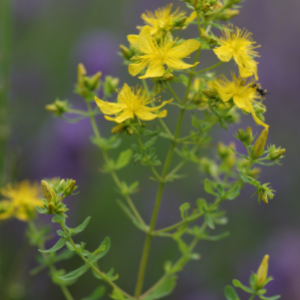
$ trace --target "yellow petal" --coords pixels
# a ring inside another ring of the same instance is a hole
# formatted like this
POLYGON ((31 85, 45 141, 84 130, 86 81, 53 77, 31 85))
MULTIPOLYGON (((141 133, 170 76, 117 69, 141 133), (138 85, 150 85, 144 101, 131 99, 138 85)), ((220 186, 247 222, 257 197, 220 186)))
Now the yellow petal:
POLYGON ((119 116, 114 118, 107 116, 105 116, 105 119, 119 123, 121 123, 125 121, 126 120, 131 118, 132 120, 134 117, 134 116, 133 112, 127 110, 125 111, 119 116))
POLYGON ((145 62, 141 62, 141 63, 130 64, 128 68, 129 74, 133 76, 135 76, 141 72, 146 66, 145 62))
POLYGON ((139 78, 139 79, 143 79, 156 77, 160 77, 164 75, 165 70, 162 64, 158 63, 152 63, 154 64, 150 64, 147 70, 145 75, 140 77, 139 78))
POLYGON ((172 69, 179 70, 186 69, 190 68, 198 64, 198 62, 194 64, 193 65, 184 63, 181 59, 173 58, 169 58, 164 62, 172 69))
POLYGON ((135 95, 130 87, 125 83, 122 89, 119 93, 118 98, 118 103, 123 104, 127 109, 128 105, 127 104, 125 104, 131 101, 135 98, 135 95))
POLYGON ((251 57, 247 55, 236 54, 238 55, 234 55, 234 59, 238 65, 240 74, 241 77, 246 78, 254 75, 256 80, 258 80, 257 71, 257 62, 251 57))
POLYGON ((214 53, 217 55, 218 59, 224 62, 226 62, 230 61, 233 55, 233 50, 231 48, 224 46, 222 46, 215 49, 213 49, 214 53))
POLYGON ((263 127, 267 128, 270 126, 266 124, 259 119, 256 115, 252 105, 249 100, 248 104, 248 108, 250 113, 251 113, 254 120, 257 124, 263 126, 263 127))
POLYGON ((180 59, 186 57, 193 52, 200 48, 201 45, 202 44, 197 41, 193 39, 190 39, 183 42, 171 49, 169 51, 168 57, 172 59, 180 59))
POLYGON ((103 113, 104 114, 106 114, 111 115, 116 114, 123 110, 126 106, 123 104, 113 103, 105 102, 101 100, 96 97, 94 98, 96 102, 96 103, 100 109, 103 113))
POLYGON ((236 95, 234 95, 233 98, 233 100, 236 106, 241 109, 249 113, 251 112, 251 110, 252 106, 250 101, 247 99, 246 99, 243 97, 236 95), (251 108, 250 107, 251 105, 251 108))
POLYGON ((164 102, 160 105, 155 107, 149 107, 145 106, 142 108, 148 111, 153 112, 160 109, 161 108, 167 104, 172 102, 173 100, 174 99, 169 99, 171 100, 163 101, 164 102))
POLYGON ((187 24, 193 21, 197 18, 197 14, 196 11, 193 11, 189 17, 187 19, 185 23, 187 24))
POLYGON ((139 50, 144 53, 149 54, 153 53, 153 49, 157 48, 155 44, 151 35, 151 31, 149 26, 145 26, 141 31, 139 36, 138 47, 139 50))
POLYGON ((139 37, 138 35, 128 35, 127 38, 130 44, 135 45, 133 46, 137 46, 138 45, 139 37))
POLYGON ((143 120, 148 121, 152 120, 156 118, 162 118, 166 116, 167 114, 167 110, 165 110, 161 112, 158 114, 154 114, 146 110, 142 109, 139 110, 135 112, 137 113, 135 113, 139 119, 143 120))

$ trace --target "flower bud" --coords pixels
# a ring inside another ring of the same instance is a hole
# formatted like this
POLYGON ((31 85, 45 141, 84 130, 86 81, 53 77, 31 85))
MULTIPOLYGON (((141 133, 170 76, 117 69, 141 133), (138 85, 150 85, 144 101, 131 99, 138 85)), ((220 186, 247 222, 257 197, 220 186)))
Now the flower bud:
POLYGON ((165 81, 169 81, 174 79, 174 75, 170 73, 165 73, 162 77, 165 81))
POLYGON ((86 83, 90 90, 93 91, 98 89, 100 85, 100 81, 102 73, 101 72, 97 72, 96 74, 90 77, 87 77, 86 79, 86 83))
POLYGON ((254 178, 255 178, 261 173, 261 169, 259 168, 254 168, 250 170, 249 170, 247 174, 251 177, 254 178))
POLYGON ((45 108, 47 110, 52 112, 56 115, 60 116, 67 112, 69 108, 69 105, 67 101, 62 101, 57 99, 53 104, 46 105, 45 108))
POLYGON ((254 149, 253 158, 258 158, 261 154, 264 149, 267 140, 268 132, 268 128, 265 128, 257 139, 254 145, 254 149))
POLYGON ((130 59, 132 55, 131 56, 131 51, 125 46, 123 45, 121 45, 119 46, 124 58, 128 60, 130 59))
POLYGON ((208 90, 203 90, 202 93, 206 96, 210 98, 215 98, 217 95, 218 94, 214 91, 208 90))
POLYGON ((64 192, 66 196, 67 196, 71 195, 74 190, 76 187, 76 181, 74 180, 70 180, 70 182, 67 187, 66 187, 64 192))
POLYGON ((218 15, 218 19, 222 21, 227 21, 236 16, 239 14, 239 10, 235 10, 227 9, 225 10, 221 13, 218 15))
POLYGON ((202 11, 204 12, 208 12, 210 8, 210 4, 209 3, 205 3, 202 7, 202 11))
POLYGON ((268 204, 268 199, 273 199, 275 191, 269 187, 267 186, 270 184, 266 183, 261 186, 258 187, 257 191, 259 199, 263 201, 264 203, 268 204))
POLYGON ((256 284, 257 288, 260 288, 267 278, 268 272, 268 267, 269 255, 265 255, 259 267, 256 276, 257 274, 257 280, 256 284))
POLYGON ((253 139, 252 133, 252 129, 249 125, 249 127, 247 127, 246 131, 244 131, 241 129, 239 129, 237 135, 235 137, 239 140, 244 143, 248 146, 252 143, 253 139))
POLYGON ((56 193, 52 187, 47 181, 43 180, 41 182, 42 187, 45 197, 50 204, 51 200, 52 200, 56 198, 56 193))
POLYGON ((114 127, 111 131, 111 133, 115 134, 124 132, 126 128, 125 124, 118 124, 118 125, 114 127))
POLYGON ((114 78, 111 76, 106 76, 104 86, 104 91, 106 95, 110 95, 114 93, 115 92, 117 87, 118 87, 119 82, 119 78, 114 78))
POLYGON ((79 64, 78 65, 78 70, 77 68, 78 73, 77 71, 78 75, 78 81, 77 81, 79 86, 83 87, 81 88, 85 87, 83 85, 83 81, 84 77, 86 74, 86 70, 83 64, 81 63, 79 64))
POLYGON ((286 150, 285 149, 277 148, 274 145, 272 146, 267 150, 269 150, 269 154, 268 158, 273 161, 278 159, 282 157, 281 156, 285 154, 286 150))

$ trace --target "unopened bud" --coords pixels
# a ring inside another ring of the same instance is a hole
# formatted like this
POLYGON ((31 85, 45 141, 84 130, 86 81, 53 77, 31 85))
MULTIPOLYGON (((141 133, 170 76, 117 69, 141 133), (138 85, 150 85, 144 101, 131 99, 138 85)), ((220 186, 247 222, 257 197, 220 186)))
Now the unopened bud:
POLYGON ((120 49, 125 59, 129 59, 131 58, 131 54, 129 49, 125 46, 124 45, 120 45, 120 49))
POLYGON ((180 27, 184 26, 187 19, 187 17, 185 16, 183 16, 179 18, 174 21, 174 26, 176 27, 180 27))
POLYGON ((257 274, 257 282, 256 284, 257 288, 261 287, 261 286, 265 281, 267 279, 268 271, 268 267, 269 255, 265 255, 259 267, 256 276, 257 274))
POLYGON ((75 180, 71 180, 69 184, 66 188, 64 192, 66 196, 67 196, 71 195, 74 190, 76 186, 76 182, 75 180))
POLYGON ((114 127, 111 131, 111 133, 115 134, 124 132, 126 128, 127 127, 123 125, 125 124, 118 124, 118 125, 114 127))
POLYGON ((165 73, 162 77, 165 81, 169 81, 174 79, 174 75, 170 73, 165 73))
POLYGON ((253 156, 254 158, 258 158, 261 154, 261 153, 264 149, 267 140, 268 132, 268 128, 265 128, 257 139, 254 145, 254 152, 253 156))
POLYGON ((252 133, 252 129, 249 125, 249 127, 247 127, 246 131, 245 131, 241 129, 239 129, 237 135, 235 137, 239 140, 244 143, 248 146, 252 143, 253 139, 252 133))
POLYGON ((210 8, 210 4, 209 3, 205 3, 202 7, 202 11, 204 12, 208 12, 210 8))
POLYGON ((119 78, 114 78, 111 76, 106 76, 104 86, 104 91, 106 95, 110 95, 113 94, 118 86, 119 82, 119 78))
POLYGON ((254 168, 250 170, 249 170, 247 174, 251 177, 255 178, 261 173, 261 169, 259 168, 254 168))
POLYGON ((97 72, 96 74, 91 77, 87 78, 86 81, 87 84, 90 89, 91 90, 93 91, 98 89, 100 85, 100 81, 102 73, 101 72, 97 72))
POLYGON ((269 159, 272 160, 276 160, 280 158, 281 156, 285 154, 286 150, 284 149, 276 149, 276 150, 270 153, 269 155, 269 159))
POLYGON ((224 10, 220 15, 219 13, 218 19, 222 21, 227 21, 236 16, 239 14, 239 10, 233 10, 228 9, 224 10))
POLYGON ((50 204, 51 200, 56 198, 56 193, 50 184, 44 180, 42 180, 41 183, 42 187, 45 197, 50 204))
POLYGON ((206 96, 210 98, 215 98, 217 94, 216 92, 209 90, 203 90, 202 93, 206 96))
POLYGON ((82 81, 84 77, 86 74, 86 70, 83 64, 81 62, 78 66, 78 83, 82 88, 82 81))

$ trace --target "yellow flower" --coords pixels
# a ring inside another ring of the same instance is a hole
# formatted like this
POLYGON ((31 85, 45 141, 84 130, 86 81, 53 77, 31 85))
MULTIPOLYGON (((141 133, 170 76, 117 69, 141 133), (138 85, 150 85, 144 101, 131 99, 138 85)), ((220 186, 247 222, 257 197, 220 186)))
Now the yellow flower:
POLYGON ((262 98, 256 93, 256 88, 253 84, 253 81, 245 82, 245 80, 240 77, 238 79, 233 73, 232 75, 233 81, 231 82, 224 76, 218 79, 213 82, 212 87, 217 91, 221 98, 223 102, 227 102, 231 99, 233 99, 234 104, 239 108, 246 112, 251 113, 256 123, 265 127, 268 128, 269 126, 261 121, 256 115, 253 107, 253 103, 259 106, 264 106, 259 102, 255 100, 262 98))
POLYGON ((252 40, 251 36, 252 34, 245 30, 242 30, 236 27, 234 32, 233 27, 228 27, 224 26, 223 35, 219 40, 221 46, 213 50, 219 59, 224 62, 228 62, 233 57, 239 68, 240 76, 246 78, 251 76, 254 74, 256 80, 258 80, 257 71, 257 62, 252 57, 259 57, 258 53, 253 50, 261 46, 254 46, 255 42, 252 40))
POLYGON ((167 113, 167 110, 164 110, 156 114, 152 112, 155 112, 168 103, 172 102, 173 100, 164 101, 161 105, 155 107, 151 107, 145 106, 156 100, 151 98, 151 96, 147 96, 145 91, 141 88, 131 88, 125 83, 123 87, 119 93, 117 103, 113 103, 105 102, 95 97, 95 100, 98 106, 105 116, 106 120, 114 121, 118 123, 121 123, 128 119, 134 119, 134 115, 139 119, 147 121, 154 120, 152 119, 166 117, 167 113), (116 115, 115 119, 106 115, 116 115))
POLYGON ((13 216, 14 211, 14 207, 12 203, 13 202, 7 201, 0 201, 0 220, 8 219, 9 218, 13 216))
POLYGON ((257 287, 260 287, 264 282, 267 278, 268 271, 268 267, 269 255, 265 255, 259 267, 256 276, 257 274, 257 287))
POLYGON ((128 36, 128 41, 143 54, 133 58, 138 61, 129 65, 129 73, 133 76, 139 74, 142 70, 147 68, 146 75, 139 77, 141 79, 164 76, 165 70, 163 65, 166 64, 169 68, 177 70, 187 69, 196 65, 197 63, 193 65, 185 63, 181 60, 202 46, 198 41, 192 39, 184 41, 176 46, 170 34, 163 39, 161 38, 160 46, 151 35, 151 31, 149 26, 145 26, 140 32, 139 36, 128 36))
MULTIPOLYGON (((163 33, 168 32, 174 28, 181 27, 185 28, 187 25, 196 19, 197 15, 195 11, 191 13, 190 17, 186 17, 186 12, 180 11, 178 7, 174 12, 171 12, 173 4, 168 5, 159 9, 154 12, 146 11, 146 13, 142 14, 141 18, 144 20, 145 24, 150 26, 150 32, 154 37, 158 37, 162 31, 163 33)), ((143 26, 137 26, 138 29, 143 29, 143 26)))
POLYGON ((5 205, 8 207, 10 202, 11 206, 9 209, 10 216, 13 216, 22 221, 26 221, 33 216, 36 210, 36 206, 42 207, 43 201, 39 198, 41 191, 37 184, 30 184, 30 182, 26 180, 22 181, 23 182, 13 184, 9 183, 6 187, 1 189, 1 194, 9 200, 2 201, 2 206, 5 205))

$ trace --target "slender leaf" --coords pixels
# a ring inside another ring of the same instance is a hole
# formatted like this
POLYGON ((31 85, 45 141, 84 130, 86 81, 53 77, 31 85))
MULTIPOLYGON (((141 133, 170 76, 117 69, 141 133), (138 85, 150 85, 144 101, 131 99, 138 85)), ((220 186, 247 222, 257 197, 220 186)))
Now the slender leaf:
POLYGON ((47 250, 43 250, 39 249, 39 252, 45 253, 49 253, 57 251, 63 247, 66 243, 68 239, 69 238, 61 238, 53 247, 47 250))
POLYGON ((87 217, 83 223, 74 229, 70 229, 70 232, 72 236, 73 236, 83 231, 86 227, 90 221, 91 217, 89 217, 91 216, 87 217))
POLYGON ((204 216, 204 217, 206 224, 210 227, 208 228, 214 229, 215 227, 215 226, 211 217, 207 212, 204 216))
POLYGON ((232 281, 234 286, 237 287, 241 288, 243 290, 248 293, 252 294, 255 292, 252 289, 244 285, 238 280, 235 279, 232 281))
POLYGON ((133 153, 131 149, 127 149, 126 151, 122 152, 121 153, 119 156, 115 166, 116 169, 120 169, 126 166, 130 161, 133 153))
POLYGON ((176 276, 172 276, 168 277, 157 286, 148 296, 143 299, 145 300, 152 300, 159 299, 168 295, 172 292, 176 284, 176 276))
POLYGON ((59 277, 58 278, 65 281, 72 280, 76 279, 83 275, 85 273, 86 273, 89 268, 89 266, 85 265, 84 265, 79 268, 63 276, 59 277))
POLYGON ((97 261, 108 253, 109 250, 111 245, 110 238, 108 237, 106 237, 102 242, 96 251, 92 252, 94 253, 89 256, 89 261, 91 262, 95 262, 97 261))
POLYGON ((216 196, 216 194, 213 189, 211 185, 211 183, 206 177, 204 184, 204 188, 207 193, 211 194, 216 196))
POLYGON ((240 299, 233 287, 230 286, 226 286, 225 289, 225 296, 227 300, 240 300, 240 299))
POLYGON ((97 300, 101 298, 105 293, 106 290, 104 286, 101 286, 99 287, 95 290, 93 292, 90 296, 82 299, 83 300, 97 300))

